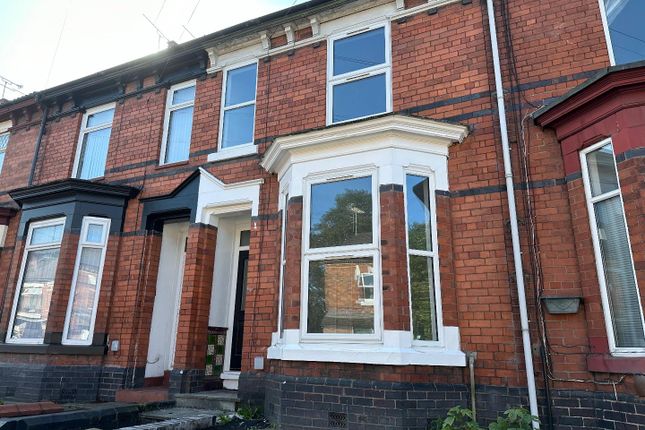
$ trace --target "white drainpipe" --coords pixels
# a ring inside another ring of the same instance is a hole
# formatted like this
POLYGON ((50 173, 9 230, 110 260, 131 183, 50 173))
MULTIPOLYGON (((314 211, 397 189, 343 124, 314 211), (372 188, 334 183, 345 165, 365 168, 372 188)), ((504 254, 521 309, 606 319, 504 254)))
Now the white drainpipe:
MULTIPOLYGON (((506 117, 501 70, 500 63, 493 0, 487 0, 488 17, 492 51, 495 81, 495 86, 503 152, 504 169, 508 201, 514 264, 519 305, 522 337, 530 411, 532 415, 538 416, 538 408, 529 325, 520 244, 511 160, 506 117)), ((539 428, 539 423, 533 422, 533 428, 539 428)))

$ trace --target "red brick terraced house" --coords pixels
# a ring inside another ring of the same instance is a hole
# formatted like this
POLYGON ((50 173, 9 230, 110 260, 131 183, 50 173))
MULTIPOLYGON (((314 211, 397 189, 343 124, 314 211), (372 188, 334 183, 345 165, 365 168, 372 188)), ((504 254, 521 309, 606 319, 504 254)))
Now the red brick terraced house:
POLYGON ((263 404, 265 414, 281 428, 422 429, 453 405, 474 406, 480 420, 491 420, 507 407, 523 405, 540 417, 542 428, 645 429, 645 341, 642 304, 645 278, 645 6, 641 0, 312 0, 104 71, 0 105, 0 399, 70 402, 111 401, 120 392, 156 385, 174 394, 219 388, 238 391, 241 400, 263 404))

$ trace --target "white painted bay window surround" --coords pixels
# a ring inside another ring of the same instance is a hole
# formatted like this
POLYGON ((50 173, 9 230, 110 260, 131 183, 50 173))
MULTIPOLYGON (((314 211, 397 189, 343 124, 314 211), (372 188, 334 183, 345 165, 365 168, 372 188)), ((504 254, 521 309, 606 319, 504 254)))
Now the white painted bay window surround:
POLYGON ((612 65, 618 65, 645 60, 645 26, 642 25, 643 17, 645 17, 645 2, 641 0, 599 0, 602 18, 604 26, 608 50, 612 65))
POLYGON ((32 223, 29 228, 13 305, 7 336, 7 343, 37 344, 43 343, 50 307, 65 222, 65 217, 50 220, 32 223))
POLYGON ((264 156, 261 166, 278 176, 282 190, 280 206, 286 211, 286 196, 303 198, 303 233, 300 293, 300 329, 285 329, 281 321, 268 352, 268 359, 376 364, 465 366, 465 355, 459 348, 459 327, 443 327, 440 285, 436 248, 435 191, 448 190, 447 159, 449 146, 467 136, 467 127, 394 114, 296 135, 277 138, 264 156), (383 185, 398 185, 405 189, 411 276, 412 330, 384 330, 384 309, 382 298, 380 233, 381 229, 379 191, 383 185))
POLYGON ((62 343, 70 345, 91 345, 93 335, 100 288, 110 227, 110 219, 90 217, 85 217, 82 226, 69 301, 64 328, 62 343))
POLYGON ((193 117, 196 86, 196 80, 194 80, 174 85, 168 90, 166 105, 166 110, 164 120, 164 128, 161 150, 160 165, 169 164, 185 161, 189 159, 193 117))
POLYGON ((83 115, 74 169, 74 177, 81 179, 92 179, 104 176, 115 108, 115 103, 110 104, 88 109, 83 115))
POLYGON ((614 355, 622 355, 645 354, 645 323, 639 289, 637 283, 628 231, 615 158, 610 138, 581 151, 581 162, 597 270, 610 349, 614 355))
POLYGON ((257 84, 257 60, 252 63, 240 66, 238 65, 224 70, 222 104, 218 151, 209 156, 209 161, 213 161, 241 156, 256 153, 258 148, 254 145, 254 136, 257 84))
POLYGON ((329 38, 327 101, 327 124, 346 122, 392 111, 391 88, 391 68, 390 35, 389 23, 381 23, 342 32, 329 38))

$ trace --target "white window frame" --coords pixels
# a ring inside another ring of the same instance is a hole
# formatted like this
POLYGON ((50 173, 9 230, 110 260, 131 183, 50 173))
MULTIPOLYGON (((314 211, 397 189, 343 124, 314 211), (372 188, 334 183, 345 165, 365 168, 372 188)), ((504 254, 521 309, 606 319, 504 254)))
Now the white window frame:
POLYGON ((230 156, 229 157, 249 154, 257 151, 255 147, 255 126, 257 110, 258 75, 259 73, 258 60, 254 59, 250 61, 242 62, 226 67, 223 71, 222 90, 220 109, 220 116, 218 136, 218 153, 230 156), (225 112, 231 110, 248 106, 254 105, 254 118, 252 128, 252 141, 228 148, 222 148, 223 141, 224 119, 225 112), (254 64, 256 67, 255 96, 253 100, 226 107, 225 105, 226 96, 227 90, 227 85, 229 72, 248 66, 254 64))
POLYGON ((110 218, 84 217, 77 251, 71 290, 70 291, 63 333, 62 342, 63 345, 81 345, 86 346, 92 344, 101 285, 111 222, 110 218), (96 293, 94 298, 90 328, 90 333, 87 340, 83 341, 68 339, 72 308, 77 285, 80 266, 81 255, 84 248, 100 249, 101 253, 99 270, 97 274, 97 278, 96 293), (103 226, 103 234, 100 243, 87 242, 87 235, 90 224, 97 224, 103 226))
MULTIPOLYGON (((107 123, 92 127, 88 127, 87 123, 90 116, 91 115, 112 109, 116 109, 116 103, 113 102, 99 106, 86 110, 83 116, 80 129, 73 169, 73 178, 79 178, 80 172, 79 170, 84 139, 86 134, 108 128, 112 128, 113 124, 113 119, 109 124, 107 123)), ((104 176, 106 167, 105 165, 103 175, 93 178, 89 178, 88 180, 96 179, 104 176)), ((109 152, 109 141, 108 143, 108 154, 109 152)), ((106 159, 106 164, 107 166, 107 157, 106 159)), ((111 134, 110 139, 111 141, 111 134)))
POLYGON ((0 149, 0 154, 4 154, 4 157, 0 163, 0 174, 2 173, 4 162, 6 159, 6 154, 8 147, 9 143, 10 133, 8 132, 0 132, 0 138, 7 136, 7 145, 4 150, 0 149))
POLYGON ((278 318, 277 333, 283 334, 284 326, 284 305, 285 281, 287 258, 286 252, 287 248, 286 244, 287 236, 288 213, 289 199, 289 189, 287 185, 280 191, 279 198, 279 206, 282 210, 282 215, 281 224, 282 228, 281 241, 280 262, 279 289, 278 318))
POLYGON ((609 59, 612 66, 616 65, 612 42, 611 41, 611 37, 609 27, 604 0, 598 0, 601 13, 601 18, 603 26, 606 42, 609 59))
MULTIPOLYGON (((189 143, 189 158, 186 160, 174 161, 170 163, 166 162, 166 152, 168 141, 168 137, 170 122, 170 116, 173 111, 193 106, 194 107, 197 94, 196 79, 191 80, 173 85, 168 89, 166 97, 166 104, 164 116, 164 121, 162 141, 159 159, 159 166, 167 165, 179 163, 186 161, 190 158, 190 147, 192 143, 192 126, 191 129, 191 140, 189 143), (187 88, 193 86, 195 87, 195 95, 192 101, 184 102, 176 105, 172 105, 172 100, 175 92, 182 89, 187 88)), ((194 111, 193 109, 193 121, 194 119, 194 111)))
MULTIPOLYGON (((16 285, 11 315, 6 336, 6 343, 19 344, 43 344, 45 339, 27 338, 13 339, 12 336, 16 314, 26 268, 26 264, 29 252, 34 251, 53 249, 60 249, 65 232, 64 231, 66 219, 67 218, 63 217, 36 222, 30 224, 23 253, 19 277, 16 285), (41 227, 48 227, 57 225, 63 225, 63 233, 60 241, 34 245, 30 245, 32 236, 34 229, 41 227)), ((56 270, 58 272, 58 261, 56 270)), ((61 257, 59 253, 59 262, 61 257)))
POLYGON ((597 222, 593 204, 618 196, 620 199, 627 238, 633 273, 636 288, 639 294, 637 294, 643 326, 645 333, 645 321, 639 287, 635 269, 629 228, 625 214, 624 205, 615 155, 612 150, 617 184, 617 189, 594 197, 592 195, 587 158, 588 154, 608 144, 613 144, 612 139, 608 138, 580 151, 580 158, 582 169, 584 189, 585 193, 595 260, 597 276, 600 288, 606 330, 608 337, 610 353, 616 356, 645 356, 645 348, 628 348, 616 346, 607 288, 605 277, 605 272, 597 227, 597 222))
POLYGON ((364 342, 381 342, 383 334, 383 316, 381 286, 380 218, 380 207, 378 169, 373 166, 358 166, 354 168, 313 174, 305 178, 304 183, 303 210, 302 264, 300 323, 300 337, 302 342, 311 342, 330 341, 359 343, 364 342), (340 334, 308 333, 308 302, 309 266, 311 261, 331 261, 338 259, 365 258, 372 258, 374 275, 374 334, 340 334), (313 185, 344 180, 361 178, 371 176, 372 206, 372 243, 320 248, 310 248, 310 241, 311 189, 313 185))
POLYGON ((327 110, 326 114, 327 118, 327 125, 340 124, 387 113, 392 112, 392 79, 391 75, 392 71, 391 50, 390 22, 386 21, 358 27, 354 27, 333 35, 328 38, 327 70, 327 110), (333 121, 333 89, 337 85, 360 80, 381 74, 385 74, 386 87, 385 91, 386 95, 386 110, 383 112, 336 122, 333 121), (385 48, 385 63, 346 73, 336 76, 333 75, 334 42, 338 40, 353 36, 380 28, 384 28, 385 48))
POLYGON ((430 169, 426 169, 422 167, 406 167, 404 171, 403 183, 406 239, 406 254, 408 285, 408 292, 410 323, 410 332, 413 337, 412 344, 419 346, 432 346, 443 345, 444 330, 440 276, 440 269, 438 247, 438 241, 436 207, 436 187, 434 173, 430 169), (412 313, 412 301, 410 263, 410 255, 432 258, 433 264, 433 282, 437 330, 437 340, 414 340, 412 313), (414 250, 409 248, 408 210, 407 179, 408 175, 425 177, 429 179, 431 236, 432 244, 432 251, 414 250))

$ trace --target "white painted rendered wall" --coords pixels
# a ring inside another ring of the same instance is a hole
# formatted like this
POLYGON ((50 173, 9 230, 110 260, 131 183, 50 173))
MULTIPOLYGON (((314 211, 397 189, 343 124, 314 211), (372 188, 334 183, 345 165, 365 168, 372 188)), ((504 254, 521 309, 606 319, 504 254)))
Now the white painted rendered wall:
POLYGON ((176 319, 181 291, 180 281, 183 276, 185 237, 187 237, 188 223, 173 223, 164 225, 156 290, 151 326, 149 345, 145 373, 145 377, 156 377, 163 376, 165 370, 171 370, 177 329, 176 319))

